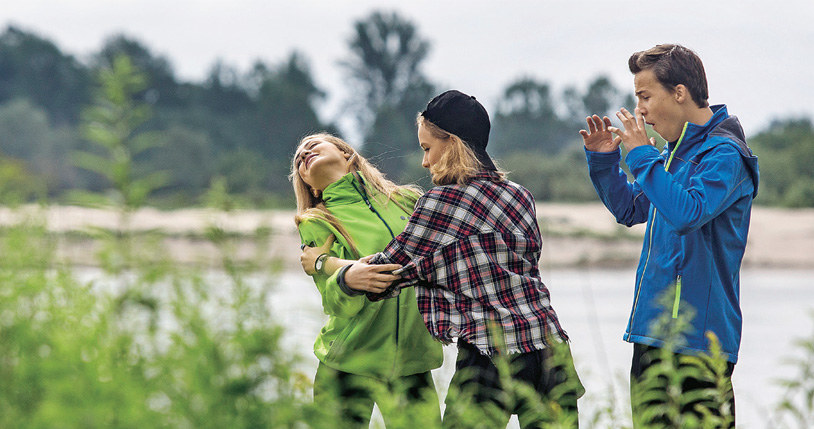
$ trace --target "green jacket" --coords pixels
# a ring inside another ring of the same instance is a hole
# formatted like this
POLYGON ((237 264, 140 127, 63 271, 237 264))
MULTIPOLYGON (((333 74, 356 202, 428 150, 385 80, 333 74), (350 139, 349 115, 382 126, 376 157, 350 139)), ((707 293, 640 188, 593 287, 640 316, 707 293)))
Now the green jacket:
MULTIPOLYGON (((387 379, 424 372, 440 367, 443 360, 442 345, 431 337, 418 310, 414 288, 405 289, 398 298, 371 302, 365 295, 349 296, 340 289, 335 275, 314 274, 313 278, 322 298, 323 309, 328 318, 314 345, 314 353, 322 363, 334 369, 349 373, 387 379)), ((323 190, 323 199, 331 214, 337 217, 353 240, 360 255, 355 255, 342 235, 321 218, 309 218, 301 221, 298 227, 303 244, 322 245, 331 233, 336 237, 330 255, 345 259, 353 259, 379 252, 405 227, 410 214, 381 194, 369 188, 367 192, 375 193, 376 199, 364 194, 357 178, 351 172, 323 190)), ((411 211, 415 201, 405 198, 401 205, 411 211)))

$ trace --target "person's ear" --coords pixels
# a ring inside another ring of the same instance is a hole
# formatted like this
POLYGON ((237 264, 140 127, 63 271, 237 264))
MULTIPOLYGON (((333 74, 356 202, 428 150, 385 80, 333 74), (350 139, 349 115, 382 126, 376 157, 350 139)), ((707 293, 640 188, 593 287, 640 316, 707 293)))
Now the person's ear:
POLYGON ((674 89, 673 95, 677 103, 682 104, 687 101, 689 96, 689 92, 685 85, 679 83, 674 89))

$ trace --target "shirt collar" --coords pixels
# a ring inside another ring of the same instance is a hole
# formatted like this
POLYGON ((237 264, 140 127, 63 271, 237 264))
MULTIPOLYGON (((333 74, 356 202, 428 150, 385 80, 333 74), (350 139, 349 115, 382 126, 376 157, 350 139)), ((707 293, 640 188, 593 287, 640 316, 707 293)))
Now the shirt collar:
MULTIPOLYGON (((687 122, 685 126, 685 130, 680 139, 681 146, 684 150, 689 149, 692 143, 705 140, 707 135, 721 122, 728 117, 726 105, 721 104, 719 105, 710 106, 713 114, 709 120, 704 124, 696 124, 687 122)), ((679 141, 669 143, 668 147, 673 148, 679 141)))
POLYGON ((354 186, 359 186, 354 177, 353 173, 348 173, 335 182, 329 185, 323 190, 322 195, 323 202, 328 206, 346 204, 350 204, 362 201, 362 198, 354 186))
POLYGON ((490 181, 497 182, 501 180, 501 178, 497 171, 489 170, 481 170, 473 176, 472 175, 471 180, 486 180, 490 181))

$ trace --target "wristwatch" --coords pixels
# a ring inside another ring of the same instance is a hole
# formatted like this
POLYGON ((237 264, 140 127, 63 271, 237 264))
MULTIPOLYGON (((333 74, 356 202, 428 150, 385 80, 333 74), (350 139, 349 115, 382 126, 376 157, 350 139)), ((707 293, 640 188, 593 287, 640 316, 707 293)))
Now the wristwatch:
POLYGON ((329 256, 327 253, 321 253, 316 259, 314 265, 315 271, 322 274, 324 268, 325 262, 329 256))

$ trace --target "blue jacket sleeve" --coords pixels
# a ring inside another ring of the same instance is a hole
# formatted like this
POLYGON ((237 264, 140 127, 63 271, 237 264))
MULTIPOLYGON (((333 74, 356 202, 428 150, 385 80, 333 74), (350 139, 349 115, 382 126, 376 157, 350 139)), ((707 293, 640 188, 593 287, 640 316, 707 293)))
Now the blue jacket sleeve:
POLYGON ((695 168, 695 172, 686 186, 674 180, 672 174, 664 170, 663 161, 656 148, 648 146, 637 147, 629 152, 626 158, 626 162, 641 188, 658 211, 676 230, 678 234, 686 234, 699 228, 720 214, 745 193, 744 181, 751 180, 737 148, 730 144, 722 143, 704 153, 695 168))
POLYGON ((620 150, 606 153, 602 152, 593 152, 585 149, 589 170, 589 176, 600 199, 603 203, 615 217, 618 223, 630 226, 647 221, 650 206, 650 201, 636 182, 629 184, 626 173, 619 166, 621 158, 620 150))

